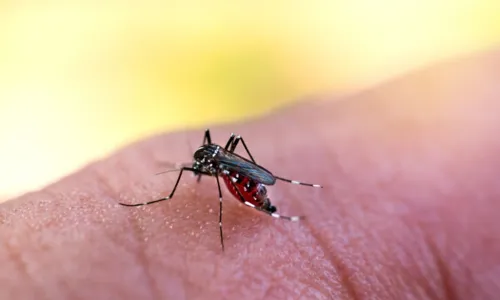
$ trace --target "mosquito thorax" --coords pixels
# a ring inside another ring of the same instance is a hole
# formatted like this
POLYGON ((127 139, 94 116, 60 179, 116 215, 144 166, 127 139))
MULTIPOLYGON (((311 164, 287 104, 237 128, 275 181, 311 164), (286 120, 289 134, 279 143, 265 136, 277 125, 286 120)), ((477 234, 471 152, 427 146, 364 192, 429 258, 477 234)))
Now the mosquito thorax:
POLYGON ((220 146, 212 144, 208 144, 201 147, 196 150, 193 156, 194 161, 193 164, 193 169, 199 170, 199 171, 213 174, 216 173, 216 167, 214 164, 214 157, 220 149, 220 146))
POLYGON ((206 163, 212 160, 217 154, 221 147, 217 145, 213 144, 208 144, 203 146, 202 146, 196 150, 193 156, 194 160, 200 162, 201 164, 206 163))

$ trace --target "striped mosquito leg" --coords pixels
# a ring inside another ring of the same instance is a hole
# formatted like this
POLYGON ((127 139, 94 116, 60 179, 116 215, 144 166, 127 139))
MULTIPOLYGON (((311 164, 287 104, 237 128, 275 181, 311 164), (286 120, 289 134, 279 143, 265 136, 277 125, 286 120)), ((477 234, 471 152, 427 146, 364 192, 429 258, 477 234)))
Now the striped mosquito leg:
POLYGON ((222 251, 224 251, 223 231, 222 226, 222 194, 219 179, 218 173, 215 177, 217 182, 219 197, 220 204, 219 215, 219 222, 220 236, 220 240, 222 248, 222 251))
POLYGON ((195 170, 189 167, 181 167, 183 168, 179 169, 180 171, 179 175, 173 189, 170 194, 169 196, 151 201, 142 203, 134 204, 119 203, 120 205, 125 206, 131 207, 147 205, 151 204, 168 200, 172 198, 176 190, 183 173, 184 170, 193 172, 197 170, 195 170))
POLYGON ((256 206, 249 202, 245 201, 244 204, 255 209, 268 215, 275 218, 279 219, 283 219, 291 221, 297 221, 305 219, 305 217, 303 216, 287 216, 281 215, 277 213, 272 213, 268 211, 261 209, 257 208, 256 206))
POLYGON ((225 150, 229 150, 229 147, 232 145, 235 138, 234 132, 233 134, 232 132, 224 148, 225 150))
POLYGON ((242 145, 243 143, 244 148, 247 153, 249 157, 252 161, 254 163, 256 163, 247 146, 243 138, 239 135, 235 137, 230 148, 229 147, 229 152, 234 152, 239 142, 241 141, 242 145))
POLYGON ((212 144, 210 130, 208 129, 206 129, 203 140, 202 145, 208 144, 212 144))
POLYGON ((292 180, 276 176, 274 177, 279 180, 280 180, 294 184, 307 186, 319 188, 323 188, 324 187, 318 184, 314 184, 301 182, 294 180, 292 180))
POLYGON ((147 202, 134 204, 118 203, 119 204, 123 206, 126 206, 131 207, 147 205, 159 202, 165 201, 171 199, 171 197, 166 197, 162 198, 147 202))

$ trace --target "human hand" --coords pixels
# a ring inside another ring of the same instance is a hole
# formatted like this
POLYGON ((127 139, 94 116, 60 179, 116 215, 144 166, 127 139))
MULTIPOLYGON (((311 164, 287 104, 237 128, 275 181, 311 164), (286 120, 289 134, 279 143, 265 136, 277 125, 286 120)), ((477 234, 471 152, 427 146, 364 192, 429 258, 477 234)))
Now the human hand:
POLYGON ((224 221, 226 252, 221 251, 218 233, 218 195, 213 178, 205 178, 198 186, 194 177, 185 176, 172 200, 140 208, 122 207, 117 202, 137 203, 167 195, 173 186, 175 173, 154 177, 164 162, 185 162, 189 157, 188 136, 190 143, 201 142, 203 130, 158 136, 129 146, 109 158, 95 163, 40 191, 28 194, 0 205, 0 299, 449 299, 495 299, 500 292, 500 222, 498 217, 500 189, 499 87, 500 51, 433 67, 351 96, 307 102, 248 123, 212 128, 214 142, 223 144, 231 132, 243 135, 257 161, 278 175, 325 185, 321 190, 279 183, 267 190, 281 213, 306 215, 306 220, 299 222, 276 220, 241 205, 224 190, 224 221))

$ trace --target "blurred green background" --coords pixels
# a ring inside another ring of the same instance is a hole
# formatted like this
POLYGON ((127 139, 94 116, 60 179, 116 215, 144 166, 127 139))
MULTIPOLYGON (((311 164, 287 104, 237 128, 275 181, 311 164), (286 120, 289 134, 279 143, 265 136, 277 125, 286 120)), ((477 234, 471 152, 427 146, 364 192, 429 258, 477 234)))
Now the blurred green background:
POLYGON ((119 1, 45 1, 0 1, 0 200, 43 186, 97 158, 104 156, 123 145, 154 133, 218 122, 228 122, 261 114, 307 95, 356 90, 433 62, 489 48, 500 41, 500 1, 432 1, 428 0, 414 1, 388 0, 374 1, 257 1, 242 3, 218 1, 202 2, 182 1, 131 2, 119 1))

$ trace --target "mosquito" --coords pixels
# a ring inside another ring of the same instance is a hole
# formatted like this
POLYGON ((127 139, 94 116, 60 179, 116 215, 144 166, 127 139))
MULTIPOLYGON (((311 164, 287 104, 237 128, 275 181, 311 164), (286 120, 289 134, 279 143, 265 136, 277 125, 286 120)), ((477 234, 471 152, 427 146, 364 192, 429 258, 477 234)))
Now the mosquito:
POLYGON ((276 207, 272 205, 271 201, 268 196, 266 186, 270 186, 275 184, 277 180, 284 181, 293 184, 313 187, 318 188, 323 188, 318 184, 313 184, 296 181, 274 175, 268 170, 256 163, 247 146, 243 138, 239 135, 231 134, 225 146, 223 147, 212 142, 209 128, 205 132, 202 144, 194 153, 192 165, 185 165, 178 169, 170 170, 159 173, 160 174, 175 171, 179 172, 176 182, 171 192, 168 196, 147 202, 135 204, 118 203, 124 206, 132 207, 152 204, 172 199, 182 176, 184 171, 192 172, 197 177, 198 183, 203 175, 215 177, 217 183, 219 198, 219 218, 220 240, 222 249, 224 252, 224 245, 222 223, 222 192, 219 177, 221 177, 226 186, 232 195, 242 203, 272 217, 292 221, 298 221, 304 218, 303 216, 287 216, 278 214, 276 207), (249 159, 234 152, 240 141, 248 155, 249 159))

